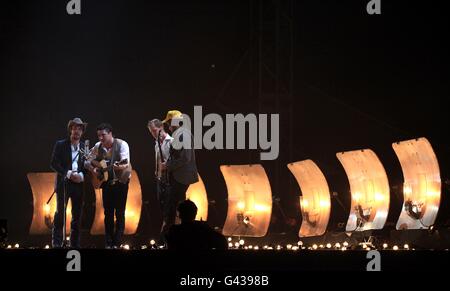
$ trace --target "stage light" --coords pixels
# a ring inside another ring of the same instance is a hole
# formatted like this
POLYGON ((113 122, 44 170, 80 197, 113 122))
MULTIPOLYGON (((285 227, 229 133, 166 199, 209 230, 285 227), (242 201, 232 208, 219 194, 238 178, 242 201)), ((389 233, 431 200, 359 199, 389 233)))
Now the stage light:
POLYGON ((344 241, 343 246, 348 247, 348 245, 349 245, 347 241, 344 241))
POLYGON ((382 229, 386 221, 389 209, 389 201, 390 189, 385 169, 375 153, 369 149, 360 150, 337 153, 336 156, 344 168, 350 184, 350 188, 352 197, 351 202, 351 209, 346 228, 346 232, 358 231, 362 231, 374 229, 382 229))
POLYGON ((233 243, 229 242, 231 243, 228 243, 228 247, 231 248, 233 247, 233 243))
POLYGON ((240 245, 239 242, 237 242, 234 244, 235 248, 239 248, 240 245))
POLYGON ((313 244, 312 248, 315 250, 319 247, 315 244, 313 244))
POLYGON ((259 250, 259 246, 255 246, 254 249, 255 250, 259 250))
POLYGON ((14 246, 14 248, 19 248, 20 246, 17 242, 14 246))
POLYGON ((232 240, 232 238, 230 237, 228 237, 228 241, 231 242, 232 240))
POLYGON ((439 166, 437 158, 429 141, 425 138, 420 138, 416 139, 393 143, 392 146, 400 162, 404 178, 403 189, 404 202, 402 210, 395 229, 427 229, 433 225, 438 214, 441 194, 441 180, 439 166))
POLYGON ((262 248, 264 249, 268 249, 268 246, 266 245, 262 248))
POLYGON ((11 249, 12 247, 13 246, 9 245, 8 244, 7 249, 11 249))
POLYGON ((127 244, 126 244, 122 246, 123 249, 128 250, 130 249, 130 246, 127 244))
POLYGON ((292 244, 289 244, 285 247, 289 250, 293 249, 292 248, 292 244))
POLYGON ((394 251, 397 251, 399 249, 397 245, 394 245, 393 248, 394 251))
POLYGON ((409 249, 409 245, 408 244, 404 244, 404 249, 409 249))
POLYGON ((43 248, 48 249, 51 247, 49 245, 44 245, 46 246, 43 248))
POLYGON ((294 251, 298 251, 299 249, 299 247, 297 246, 293 246, 292 249, 294 251))
POLYGON ((242 238, 240 241, 239 239, 239 244, 242 245, 246 244, 245 243, 245 242, 242 238))
POLYGON ((388 244, 386 243, 384 243, 383 246, 384 249, 388 248, 388 244))
POLYGON ((272 194, 269 181, 263 166, 258 165, 221 165, 220 169, 224 177, 228 192, 228 211, 227 216, 223 230, 223 234, 227 236, 238 236, 259 237, 266 236, 270 221, 272 206, 272 194))
POLYGON ((331 243, 327 243, 326 247, 329 249, 332 247, 331 243))
POLYGON ((156 244, 156 241, 153 239, 150 240, 150 245, 153 246, 156 244))
POLYGON ((303 242, 302 241, 298 241, 297 244, 299 246, 303 246, 303 242))
POLYGON ((341 244, 340 243, 336 243, 335 246, 337 248, 341 248, 341 244))
POLYGON ((283 248, 279 245, 277 245, 276 249, 279 250, 281 250, 283 248))
POLYGON ((251 245, 248 246, 249 249, 253 249, 253 246, 251 245))
POLYGON ((342 247, 341 249, 342 251, 346 251, 347 249, 347 247, 342 247))
POLYGON ((295 178, 300 187, 302 194, 300 197, 300 209, 302 217, 302 223, 298 235, 302 237, 319 236, 325 233, 328 223, 331 209, 330 194, 327 182, 323 174, 317 165, 311 160, 298 161, 300 162, 289 163, 287 166, 295 178))
POLYGON ((141 250, 143 250, 147 249, 147 246, 146 245, 142 245, 141 248, 141 250))
POLYGON ((320 246, 319 244, 319 248, 323 249, 324 247, 325 246, 321 244, 320 246))

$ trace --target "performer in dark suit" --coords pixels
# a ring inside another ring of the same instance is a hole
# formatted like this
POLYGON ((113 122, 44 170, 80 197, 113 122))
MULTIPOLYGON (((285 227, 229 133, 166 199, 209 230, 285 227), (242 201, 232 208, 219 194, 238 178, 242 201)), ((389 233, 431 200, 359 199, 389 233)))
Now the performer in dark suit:
POLYGON ((59 248, 63 246, 63 229, 64 205, 70 197, 72 206, 72 215, 70 235, 70 247, 75 248, 80 248, 80 231, 83 195, 83 184, 85 175, 83 166, 84 162, 83 157, 80 153, 80 149, 84 149, 84 143, 80 141, 88 123, 82 122, 81 118, 75 118, 69 121, 67 126, 69 137, 65 139, 56 142, 53 151, 51 161, 51 169, 57 173, 55 184, 57 203, 57 208, 55 213, 52 234, 52 247, 59 248))
POLYGON ((199 181, 195 157, 194 146, 194 141, 192 133, 186 128, 180 125, 183 121, 183 114, 177 110, 168 111, 166 118, 163 122, 167 124, 172 135, 173 140, 171 142, 169 158, 166 162, 161 164, 160 167, 162 171, 168 171, 170 188, 169 193, 169 201, 167 204, 166 216, 162 231, 161 236, 164 237, 171 225, 175 224, 177 206, 180 201, 184 201, 186 198, 186 192, 190 185, 199 181))

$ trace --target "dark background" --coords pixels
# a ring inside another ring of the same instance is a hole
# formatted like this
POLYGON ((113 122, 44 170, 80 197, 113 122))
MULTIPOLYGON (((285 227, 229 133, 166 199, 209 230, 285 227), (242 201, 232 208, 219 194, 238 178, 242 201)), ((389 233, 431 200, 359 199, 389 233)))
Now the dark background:
MULTIPOLYGON (((167 110, 178 109, 192 115, 194 105, 203 105, 204 113, 258 113, 255 96, 249 89, 256 78, 250 61, 242 57, 250 46, 250 16, 256 1, 82 1, 82 16, 68 15, 65 9, 67 1, 10 1, 2 4, 0 23, 0 69, 2 176, 0 202, 0 218, 8 219, 10 237, 19 239, 26 237, 32 216, 32 195, 25 173, 48 171, 51 152, 55 140, 65 138, 67 120, 78 116, 89 123, 86 138, 95 141, 95 126, 105 120, 115 127, 115 134, 130 143, 132 161, 141 181, 144 199, 149 205, 142 214, 137 235, 153 238, 158 232, 161 221, 153 184, 153 141, 146 128, 147 120, 164 117, 167 110)), ((349 185, 344 171, 335 156, 336 152, 367 148, 374 150, 384 165, 393 190, 387 227, 393 227, 401 210, 402 197, 395 187, 402 184, 402 171, 391 146, 392 142, 427 136, 439 159, 443 183, 449 176, 450 149, 446 100, 449 96, 448 11, 439 1, 382 1, 382 15, 371 16, 366 13, 366 1, 326 1, 312 0, 294 2, 294 104, 289 104, 295 111, 294 160, 290 160, 282 142, 279 162, 284 164, 309 158, 315 161, 324 173, 330 186, 344 204, 343 209, 334 198, 329 229, 338 229, 337 223, 346 221, 350 203, 349 185)), ((209 221, 213 225, 222 227, 226 216, 226 187, 219 169, 220 164, 260 163, 258 151, 233 150, 198 150, 197 162, 211 201, 209 221)), ((286 167, 281 173, 278 188, 272 188, 274 196, 280 197, 280 208, 274 207, 270 233, 297 233, 301 220, 298 203, 299 188, 286 188, 287 183, 296 183, 286 167), (286 218, 296 219, 292 226, 286 226, 286 218)), ((449 211, 448 186, 443 185, 443 195, 437 225, 448 225, 449 211)), ((262 162, 272 182, 275 161, 262 162)), ((92 214, 87 213, 84 224, 87 232, 92 214)), ((280 135, 285 136, 289 134, 282 125, 280 135)), ((92 203, 91 192, 85 200, 92 203)), ((264 113, 278 113, 274 109, 264 113)))

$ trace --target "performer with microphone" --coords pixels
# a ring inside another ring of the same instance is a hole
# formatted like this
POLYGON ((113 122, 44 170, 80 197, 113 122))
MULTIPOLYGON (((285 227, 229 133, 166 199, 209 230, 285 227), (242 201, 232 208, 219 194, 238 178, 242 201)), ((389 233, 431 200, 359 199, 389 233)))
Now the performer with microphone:
POLYGON ((150 120, 147 125, 149 131, 155 140, 155 172, 157 191, 157 197, 162 215, 162 226, 160 232, 160 243, 165 244, 165 237, 164 235, 174 220, 173 215, 173 207, 177 206, 170 199, 170 188, 168 172, 162 170, 161 164, 165 163, 169 158, 170 150, 170 146, 173 139, 164 129, 162 121, 158 119, 150 120))
POLYGON ((85 123, 79 118, 75 118, 68 122, 67 128, 69 137, 63 140, 57 141, 54 147, 51 159, 51 169, 57 173, 55 184, 57 203, 52 232, 52 248, 59 248, 64 247, 65 235, 65 229, 66 205, 70 197, 72 206, 72 215, 70 235, 70 248, 80 248, 80 232, 82 208, 84 174, 84 165, 83 155, 80 155, 80 149, 83 149, 85 146, 81 138, 86 129, 87 123, 85 123))

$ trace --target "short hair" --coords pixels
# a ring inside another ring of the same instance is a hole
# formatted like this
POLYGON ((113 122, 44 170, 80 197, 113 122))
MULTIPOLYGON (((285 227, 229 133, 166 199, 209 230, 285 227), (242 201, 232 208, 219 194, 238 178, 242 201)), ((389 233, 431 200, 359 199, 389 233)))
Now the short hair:
POLYGON ((194 202, 190 201, 192 200, 187 199, 179 203, 177 209, 179 213, 179 218, 183 221, 192 221, 196 218, 198 208, 197 207, 194 202))
POLYGON ((163 124, 161 120, 158 119, 154 119, 149 121, 148 122, 147 126, 149 127, 152 126, 158 128, 164 127, 163 126, 163 124))
POLYGON ((112 126, 108 123, 101 123, 101 124, 97 126, 97 131, 104 130, 108 133, 114 132, 113 131, 113 130, 112 126))

